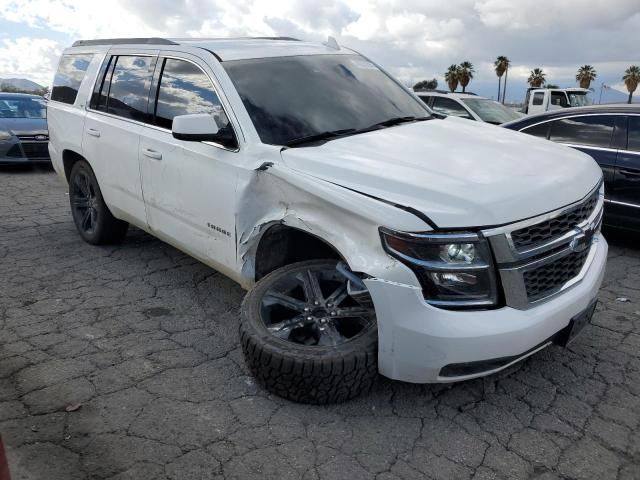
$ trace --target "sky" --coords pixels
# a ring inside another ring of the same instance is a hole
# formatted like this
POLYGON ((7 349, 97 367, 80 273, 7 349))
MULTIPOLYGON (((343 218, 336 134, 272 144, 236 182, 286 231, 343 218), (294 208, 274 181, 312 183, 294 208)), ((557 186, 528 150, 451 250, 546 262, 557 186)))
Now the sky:
POLYGON ((621 77, 630 64, 640 64, 640 0, 273 0, 65 0, 0 0, 0 78, 22 77, 50 86, 60 52, 77 39, 154 36, 181 37, 292 36, 303 40, 321 42, 331 35, 342 45, 355 49, 378 63, 408 85, 435 77, 441 88, 446 88, 443 75, 449 65, 467 60, 475 64, 476 74, 468 89, 485 96, 497 96, 498 81, 492 63, 498 55, 505 55, 512 61, 507 88, 507 101, 523 101, 529 71, 536 67, 544 68, 549 82, 565 87, 577 86, 574 75, 581 64, 592 64, 599 74, 593 86, 597 102, 602 82, 626 93, 621 77))

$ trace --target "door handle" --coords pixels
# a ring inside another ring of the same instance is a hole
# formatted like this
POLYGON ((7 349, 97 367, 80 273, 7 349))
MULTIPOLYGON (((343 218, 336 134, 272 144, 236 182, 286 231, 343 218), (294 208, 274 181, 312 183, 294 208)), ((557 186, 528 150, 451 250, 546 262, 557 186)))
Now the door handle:
POLYGON ((100 132, 97 130, 92 128, 88 128, 90 129, 87 129, 87 133, 92 136, 96 137, 100 137, 100 132))
POLYGON ((160 160, 162 159, 162 155, 161 153, 151 149, 143 149, 143 154, 148 157, 153 159, 160 160))
POLYGON ((635 170, 621 169, 619 170, 620 174, 621 174, 628 177, 640 177, 640 170, 635 170))

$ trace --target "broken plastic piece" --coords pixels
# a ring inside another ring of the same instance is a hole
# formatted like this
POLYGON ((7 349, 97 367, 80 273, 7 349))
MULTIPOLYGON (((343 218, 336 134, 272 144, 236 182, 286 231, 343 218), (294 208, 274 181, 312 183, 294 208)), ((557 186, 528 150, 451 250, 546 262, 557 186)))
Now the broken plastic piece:
POLYGON ((76 404, 70 404, 65 407, 65 411, 68 412, 74 412, 80 409, 82 405, 83 404, 78 403, 76 404))

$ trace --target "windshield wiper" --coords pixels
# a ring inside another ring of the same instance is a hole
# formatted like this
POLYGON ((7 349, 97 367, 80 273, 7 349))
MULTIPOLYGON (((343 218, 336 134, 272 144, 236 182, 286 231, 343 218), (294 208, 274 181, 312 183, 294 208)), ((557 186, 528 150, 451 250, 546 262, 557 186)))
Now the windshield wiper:
POLYGON ((428 116, 430 117, 403 116, 405 117, 393 117, 389 119, 379 122, 368 127, 358 130, 357 133, 361 133, 380 129, 397 125, 404 123, 423 121, 432 119, 434 117, 428 116))
POLYGON ((316 134, 311 135, 293 139, 283 144, 288 147, 293 147, 316 142, 324 140, 328 140, 338 138, 354 132, 357 130, 353 128, 345 129, 331 131, 327 131, 316 134))

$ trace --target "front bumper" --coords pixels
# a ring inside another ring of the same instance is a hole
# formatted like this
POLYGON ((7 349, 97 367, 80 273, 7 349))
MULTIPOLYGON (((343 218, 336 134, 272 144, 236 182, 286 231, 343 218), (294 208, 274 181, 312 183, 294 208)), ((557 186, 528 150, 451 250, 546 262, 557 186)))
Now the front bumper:
POLYGON ((582 279, 557 295, 528 309, 520 310, 510 307, 480 311, 456 311, 439 309, 426 303, 419 287, 390 282, 375 278, 365 280, 374 302, 378 321, 379 337, 379 369, 381 374, 393 379, 416 383, 436 383, 466 380, 495 373, 547 346, 550 338, 568 325, 571 319, 585 310, 597 295, 604 276, 608 247, 605 238, 599 234, 594 238, 592 258, 582 279), (514 356, 513 361, 499 367, 468 375, 456 376, 443 376, 440 371, 446 366, 495 359, 514 356))
POLYGON ((0 165, 19 164, 42 163, 50 163, 51 159, 48 150, 48 141, 20 141, 16 139, 9 140, 11 141, 0 142, 0 165))

